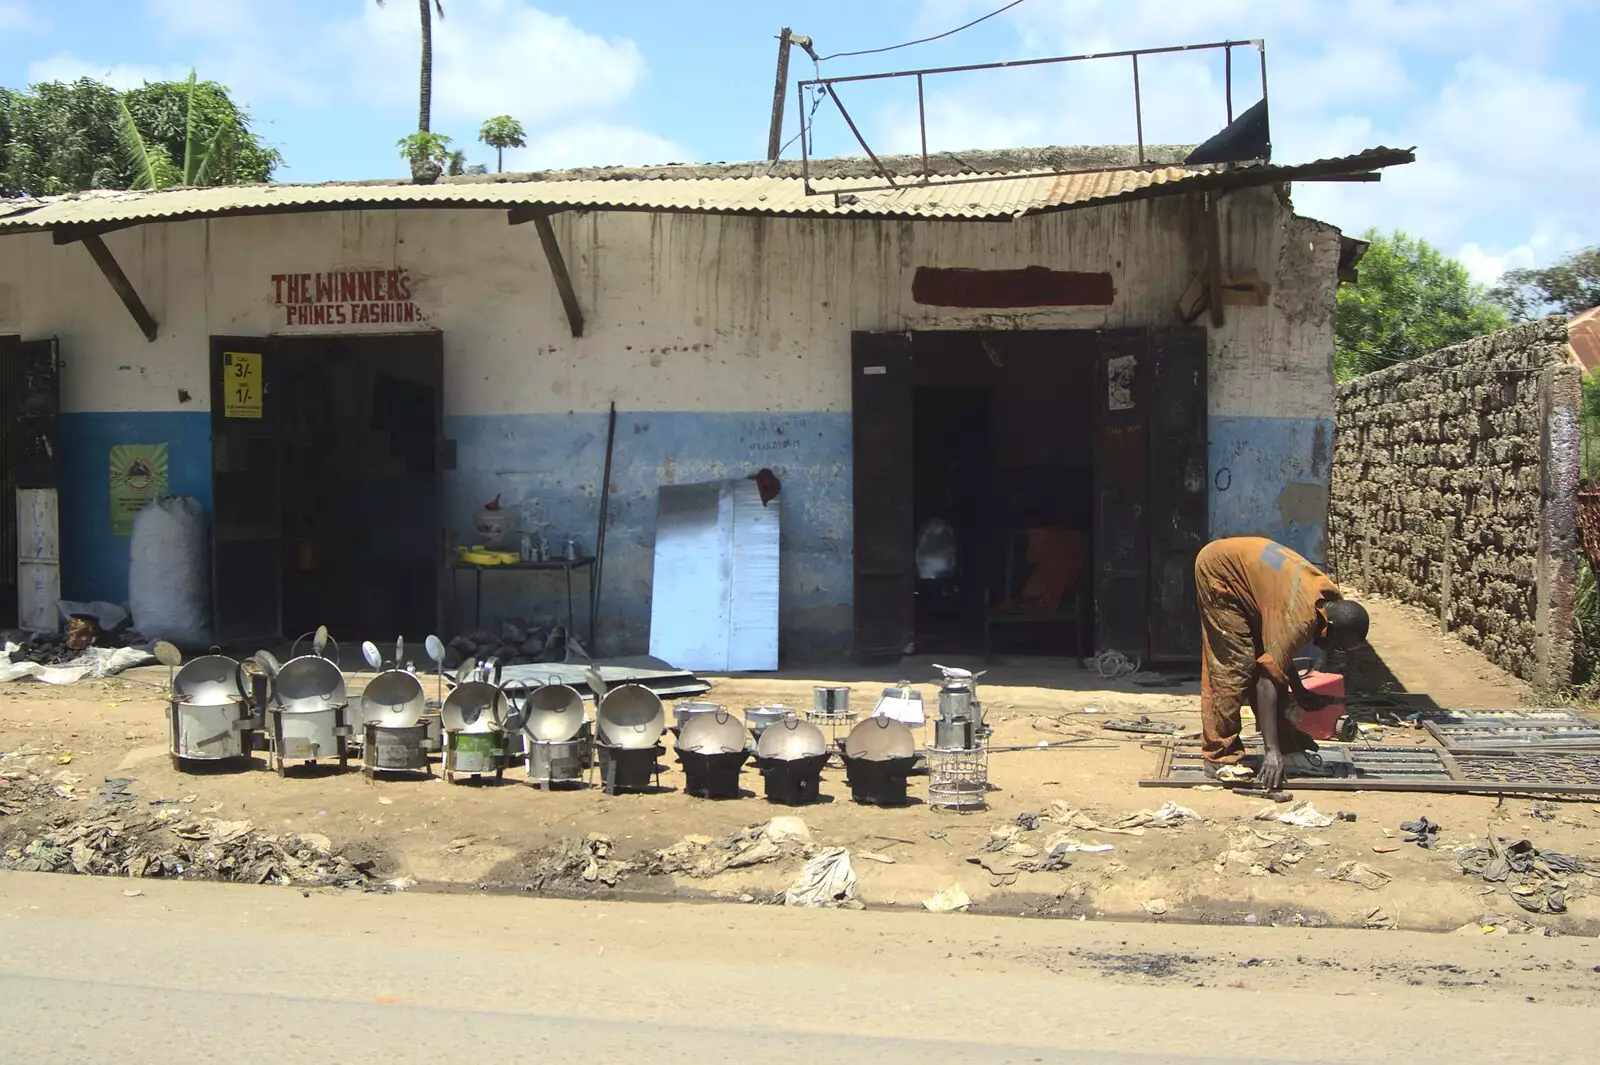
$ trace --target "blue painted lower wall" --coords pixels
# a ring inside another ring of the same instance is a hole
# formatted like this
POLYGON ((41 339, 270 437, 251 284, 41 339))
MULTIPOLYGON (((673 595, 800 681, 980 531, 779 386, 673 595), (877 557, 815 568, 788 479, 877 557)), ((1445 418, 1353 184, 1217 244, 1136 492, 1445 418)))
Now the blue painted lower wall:
MULTIPOLYGON (((652 412, 618 414, 598 648, 605 654, 640 654, 648 648, 657 489, 660 485, 739 477, 770 467, 782 481, 781 605, 781 653, 786 660, 815 660, 848 652, 852 622, 851 416, 848 412, 802 414, 652 412)), ((594 549, 607 416, 592 413, 445 417, 444 434, 457 442, 458 469, 444 478, 443 518, 456 542, 471 542, 470 516, 498 493, 508 505, 531 499, 553 542, 575 534, 586 554, 594 549)), ((171 492, 195 497, 210 509, 210 415, 204 412, 72 413, 61 416, 63 596, 70 599, 126 600, 129 540, 110 534, 108 449, 122 443, 169 443, 171 492)), ((1210 420, 1211 535, 1268 535, 1314 560, 1324 560, 1332 420, 1213 416, 1210 420)), ((551 619, 564 609, 564 587, 558 574, 503 574, 484 580, 483 617, 518 615, 551 619)), ((470 579, 462 575, 452 603, 452 617, 470 625, 470 579)), ((579 630, 586 626, 587 588, 581 575, 575 582, 579 630)))
MULTIPOLYGON (((647 412, 618 413, 599 627, 600 649, 607 654, 638 654, 648 649, 657 491, 660 485, 743 477, 769 467, 782 481, 782 493, 772 505, 782 507, 780 654, 787 659, 814 659, 847 652, 851 630, 851 421, 849 413, 764 414, 758 413, 647 412)), ((603 472, 607 416, 588 414, 446 417, 445 434, 457 441, 458 471, 445 479, 446 524, 462 542, 470 542, 471 515, 499 492, 507 503, 533 499, 553 541, 575 533, 585 553, 593 552, 597 528, 599 487, 603 472)), ((484 615, 548 613, 561 599, 560 576, 547 574, 488 575, 484 583, 484 615)), ((461 596, 469 594, 463 575, 461 596)))
POLYGON ((1326 563, 1328 498, 1334 424, 1332 419, 1211 416, 1209 423, 1209 458, 1212 477, 1210 507, 1211 537, 1261 535, 1286 545, 1314 562, 1326 563))
POLYGON ((109 451, 114 445, 168 443, 170 493, 197 498, 209 513, 211 502, 211 417, 209 412, 64 412, 58 419, 62 596, 68 600, 126 602, 130 538, 112 535, 110 516, 109 451))

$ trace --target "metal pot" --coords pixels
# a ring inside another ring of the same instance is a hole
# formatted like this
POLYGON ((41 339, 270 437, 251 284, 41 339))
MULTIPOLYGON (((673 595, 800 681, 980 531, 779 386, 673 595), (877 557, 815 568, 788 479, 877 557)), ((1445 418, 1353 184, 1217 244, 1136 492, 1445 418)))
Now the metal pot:
POLYGON ((308 761, 337 757, 343 762, 348 757, 344 741, 352 732, 345 720, 346 707, 339 705, 317 710, 290 711, 278 708, 268 709, 268 724, 274 755, 280 771, 285 760, 308 761))
POLYGON ((967 718, 951 718, 941 717, 934 722, 935 739, 933 744, 935 748, 949 750, 970 750, 976 746, 976 732, 974 722, 967 718))
POLYGON ((272 680, 272 703, 277 708, 290 714, 322 712, 334 707, 344 707, 347 703, 345 679, 335 662, 314 654, 294 658, 284 664, 272 680))
POLYGON ((415 726, 421 721, 426 709, 426 696, 421 681, 407 670, 389 670, 378 674, 368 683, 361 696, 361 710, 363 723, 380 725, 387 729, 403 729, 415 726))
POLYGON ((681 732, 691 719, 700 715, 724 712, 725 708, 722 704, 700 701, 686 701, 674 704, 673 711, 675 722, 674 727, 681 732))
POLYGON ((815 686, 813 690, 814 696, 813 712, 822 715, 839 715, 849 713, 850 688, 846 686, 815 686))
POLYGON ((169 751, 173 757, 181 760, 214 761, 246 758, 254 747, 255 731, 263 722, 252 714, 245 693, 245 675, 239 662, 223 655, 208 655, 193 660, 182 667, 174 677, 168 711, 169 727, 169 751))
POLYGON ((871 717, 859 723, 846 738, 844 752, 847 759, 874 761, 883 761, 914 758, 916 751, 915 737, 904 723, 885 717, 871 717))
POLYGON ((814 724, 791 718, 779 722, 769 728, 762 734, 757 746, 757 757, 763 760, 781 761, 807 759, 819 756, 826 758, 828 750, 827 741, 821 730, 814 724))
POLYGON ((523 731, 532 742, 557 743, 572 740, 585 730, 587 725, 584 699, 577 689, 562 683, 548 683, 530 691, 525 701, 523 731))
POLYGON ((503 768, 503 755, 502 736, 492 732, 470 732, 447 730, 445 737, 444 752, 445 777, 451 780, 456 774, 479 775, 494 773, 498 774, 503 768))
POLYGON ((744 720, 753 737, 758 741, 764 732, 772 725, 794 717, 795 713, 792 709, 781 705, 764 705, 766 706, 747 707, 744 711, 744 720))
POLYGON ((533 739, 528 740, 527 775, 528 783, 547 789, 555 784, 581 782, 592 760, 592 732, 588 722, 583 722, 576 737, 562 741, 544 741, 533 739))
POLYGON ((484 734, 501 730, 510 710, 508 701, 500 688, 486 681, 467 681, 458 685, 446 699, 441 709, 442 726, 445 733, 484 734))
POLYGON ((660 697, 639 684, 625 684, 609 690, 600 701, 597 710, 597 739, 600 744, 618 748, 639 749, 655 749, 664 730, 665 716, 660 697))
POLYGON ((748 740, 746 728, 737 720, 723 710, 716 713, 692 715, 677 738, 676 749, 680 755, 687 752, 705 755, 728 754, 748 751, 748 740))

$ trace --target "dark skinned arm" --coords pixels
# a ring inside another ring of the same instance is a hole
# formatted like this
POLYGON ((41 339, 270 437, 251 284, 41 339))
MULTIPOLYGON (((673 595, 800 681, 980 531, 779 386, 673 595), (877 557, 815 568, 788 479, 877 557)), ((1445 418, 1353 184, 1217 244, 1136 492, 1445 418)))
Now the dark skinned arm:
POLYGON ((1336 701, 1332 698, 1309 692, 1303 685, 1298 669, 1291 663, 1291 667, 1285 671, 1285 677, 1288 681, 1290 690, 1296 702, 1305 710, 1314 710, 1323 708, 1336 701))
POLYGON ((1256 779, 1256 786, 1266 791, 1277 791, 1282 789, 1285 776, 1285 770, 1279 732, 1280 716, 1280 689, 1273 679, 1263 671, 1258 677, 1255 687, 1254 709, 1256 720, 1264 745, 1264 757, 1256 779))

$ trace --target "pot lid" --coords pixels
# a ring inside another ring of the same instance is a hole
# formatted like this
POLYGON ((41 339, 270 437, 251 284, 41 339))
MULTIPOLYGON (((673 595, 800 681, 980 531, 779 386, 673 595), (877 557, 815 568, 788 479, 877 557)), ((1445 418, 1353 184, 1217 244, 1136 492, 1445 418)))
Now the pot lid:
POLYGON ((204 656, 193 659, 178 670, 172 682, 173 693, 180 701, 194 705, 207 706, 225 705, 243 698, 240 664, 232 658, 218 654, 204 656))
POLYGON ((888 717, 874 716, 862 721, 852 729, 845 741, 845 757, 873 761, 884 761, 901 758, 914 757, 916 749, 915 740, 910 729, 903 723, 888 717))
POLYGON ((545 743, 570 741, 581 731, 585 722, 585 707, 582 695, 574 687, 554 682, 532 689, 525 698, 522 730, 531 739, 545 743))
POLYGON ((794 718, 787 718, 774 723, 763 732, 757 746, 757 758, 789 761, 825 755, 827 751, 827 741, 821 730, 814 724, 794 718))
POLYGON ((501 728, 507 716, 508 706, 503 692, 493 684, 482 681, 468 681, 457 686, 446 699, 441 710, 442 727, 445 731, 478 734, 496 731, 501 728))
POLYGON ((403 670, 390 670, 378 674, 368 683, 361 696, 362 720, 389 728, 403 728, 413 726, 420 721, 426 708, 426 696, 421 682, 412 674, 403 670))
POLYGON ((665 716, 661 700, 655 693, 638 684, 625 684, 612 689, 600 701, 597 711, 598 738, 601 743, 616 747, 631 748, 655 747, 665 727, 665 716))
POLYGON ((707 755, 728 754, 747 750, 748 732, 744 723, 727 712, 693 714, 684 725, 676 743, 677 750, 707 755))
POLYGON ((344 676, 335 663, 318 655, 302 655, 284 663, 273 680, 273 700, 281 709, 291 712, 312 712, 343 705, 347 702, 344 676))

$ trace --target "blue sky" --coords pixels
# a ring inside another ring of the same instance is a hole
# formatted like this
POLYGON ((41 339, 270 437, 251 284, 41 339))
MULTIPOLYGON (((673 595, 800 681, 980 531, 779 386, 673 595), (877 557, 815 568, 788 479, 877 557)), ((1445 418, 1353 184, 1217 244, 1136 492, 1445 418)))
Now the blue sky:
MULTIPOLYGON (((1592 188, 1600 167, 1599 65, 1586 58, 1600 38, 1600 0, 1028 0, 1009 12, 944 41, 884 55, 827 61, 825 73, 842 74, 1239 38, 1267 40, 1276 159, 1302 161, 1379 145, 1418 146, 1420 161, 1373 185, 1305 185, 1295 191, 1297 208, 1350 230, 1405 227, 1459 256, 1486 281, 1508 266, 1541 264, 1600 239, 1592 188)), ((530 132, 530 147, 507 154, 507 168, 757 158, 764 153, 777 29, 785 23, 815 39, 821 55, 900 42, 949 28, 1001 5, 993 0, 445 0, 446 19, 436 25, 435 129, 452 135, 474 161, 492 162, 492 152, 473 141, 481 119, 500 113, 517 115, 530 132)), ((229 85, 288 163, 280 179, 304 182, 402 175, 394 140, 415 126, 417 17, 414 0, 393 0, 381 11, 372 0, 0 0, 0 85, 90 74, 123 85, 197 71, 229 85)), ((1132 141, 1133 124, 1127 68, 1103 63, 943 78, 928 83, 931 149, 1132 141)), ((1195 142, 1215 131, 1223 115, 1220 63, 1183 55, 1141 67, 1147 140, 1195 142)), ((909 82, 850 87, 845 99, 873 146, 902 151, 916 144, 915 91, 909 82)), ((855 144, 838 116, 824 109, 815 127, 822 152, 850 153, 855 144)), ((1235 63, 1239 107, 1254 99, 1244 55, 1235 63)), ((797 54, 794 76, 810 75, 811 62, 797 54)), ((791 100, 786 132, 797 129, 791 100)))

